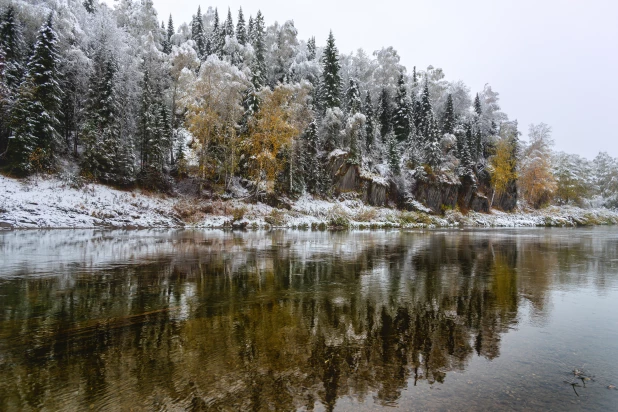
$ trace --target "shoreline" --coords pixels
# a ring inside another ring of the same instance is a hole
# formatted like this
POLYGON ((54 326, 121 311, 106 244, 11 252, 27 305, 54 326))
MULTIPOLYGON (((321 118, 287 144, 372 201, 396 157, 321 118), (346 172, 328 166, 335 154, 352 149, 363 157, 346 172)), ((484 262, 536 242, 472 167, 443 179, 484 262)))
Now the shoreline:
POLYGON ((402 211, 394 208, 369 206, 350 194, 328 201, 305 196, 289 203, 289 209, 274 208, 262 203, 245 203, 239 199, 211 200, 178 195, 170 196, 154 193, 145 193, 139 190, 124 191, 93 183, 77 187, 57 177, 47 177, 35 179, 16 179, 0 176, 0 230, 39 229, 239 229, 253 230, 276 229, 324 230, 331 229, 400 229, 496 228, 537 227, 573 227, 618 224, 618 212, 603 208, 586 209, 572 206, 552 206, 539 210, 521 210, 509 213, 493 210, 488 213, 469 212, 465 215, 456 210, 447 210, 443 216, 432 215, 419 204, 419 211, 402 211))

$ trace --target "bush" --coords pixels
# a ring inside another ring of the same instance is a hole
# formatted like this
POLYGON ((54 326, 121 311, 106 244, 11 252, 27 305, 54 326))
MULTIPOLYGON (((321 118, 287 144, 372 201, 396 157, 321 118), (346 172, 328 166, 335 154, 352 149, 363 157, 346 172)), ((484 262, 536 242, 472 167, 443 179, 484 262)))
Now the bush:
POLYGON ((267 217, 265 217, 265 221, 272 226, 277 227, 283 226, 284 225, 286 220, 285 218, 285 214, 281 211, 278 209, 273 209, 267 217))
POLYGON ((233 208, 232 210, 232 214, 233 222, 239 221, 243 219, 247 211, 247 208, 245 207, 241 207, 237 208, 233 208))

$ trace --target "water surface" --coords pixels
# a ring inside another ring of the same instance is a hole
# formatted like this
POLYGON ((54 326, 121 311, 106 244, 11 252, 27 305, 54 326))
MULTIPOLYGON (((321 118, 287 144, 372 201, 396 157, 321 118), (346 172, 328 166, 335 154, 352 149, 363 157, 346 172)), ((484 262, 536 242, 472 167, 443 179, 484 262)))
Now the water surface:
POLYGON ((618 228, 580 229, 465 230, 416 232, 320 232, 286 231, 237 233, 213 231, 114 231, 74 230, 0 232, 0 410, 370 410, 390 409, 413 410, 617 410, 618 391, 607 388, 618 383, 618 228), (577 370, 591 380, 579 379, 572 371, 577 370))

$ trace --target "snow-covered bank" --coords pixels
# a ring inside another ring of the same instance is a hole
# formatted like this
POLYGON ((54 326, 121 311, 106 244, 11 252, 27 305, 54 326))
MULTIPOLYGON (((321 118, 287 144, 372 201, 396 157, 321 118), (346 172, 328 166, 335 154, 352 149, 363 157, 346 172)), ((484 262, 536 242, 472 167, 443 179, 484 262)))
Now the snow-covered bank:
POLYGON ((444 216, 433 216, 423 211, 420 204, 418 212, 407 212, 386 208, 371 207, 352 197, 341 198, 336 201, 324 201, 305 196, 292 203, 290 210, 276 209, 264 204, 247 204, 239 200, 218 201, 200 200, 184 197, 172 197, 156 194, 122 191, 98 184, 89 184, 79 187, 58 178, 44 178, 20 180, 0 176, 0 228, 8 229, 31 228, 152 228, 191 227, 218 228, 231 226, 252 229, 271 227, 306 228, 324 228, 334 226, 364 229, 381 228, 414 228, 463 226, 496 227, 570 226, 618 223, 618 213, 605 209, 584 209, 573 207, 550 207, 542 210, 511 213, 496 211, 486 214, 471 212, 465 216, 457 211, 447 211, 444 216))

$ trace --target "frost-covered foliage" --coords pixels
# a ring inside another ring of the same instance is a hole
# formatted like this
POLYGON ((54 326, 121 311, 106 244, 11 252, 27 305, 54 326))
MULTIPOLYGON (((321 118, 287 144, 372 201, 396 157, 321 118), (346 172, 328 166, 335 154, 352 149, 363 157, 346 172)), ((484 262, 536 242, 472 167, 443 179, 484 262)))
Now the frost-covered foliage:
POLYGON ((394 47, 384 47, 370 54, 360 49, 350 54, 340 54, 332 31, 322 48, 313 37, 301 40, 292 20, 268 25, 261 11, 254 16, 211 8, 198 8, 190 22, 175 22, 172 16, 158 16, 151 0, 118 0, 113 6, 94 0, 0 0, 0 169, 10 174, 31 174, 61 169, 64 164, 78 165, 84 177, 118 185, 139 185, 156 190, 170 190, 172 178, 189 177, 199 182, 199 194, 234 196, 241 181, 257 195, 264 193, 297 197, 306 192, 322 197, 331 196, 341 159, 357 168, 361 176, 372 176, 401 193, 388 197, 410 199, 417 179, 456 182, 462 179, 488 192, 518 191, 535 207, 552 202, 618 206, 618 167, 615 160, 602 153, 593 163, 573 156, 552 154, 546 129, 535 127, 529 144, 519 144, 517 126, 500 109, 499 95, 488 85, 473 95, 463 81, 449 81, 444 70, 435 66, 408 71, 394 47))

